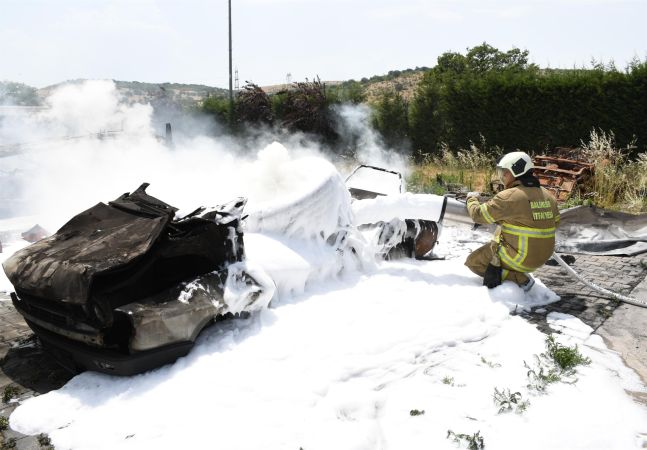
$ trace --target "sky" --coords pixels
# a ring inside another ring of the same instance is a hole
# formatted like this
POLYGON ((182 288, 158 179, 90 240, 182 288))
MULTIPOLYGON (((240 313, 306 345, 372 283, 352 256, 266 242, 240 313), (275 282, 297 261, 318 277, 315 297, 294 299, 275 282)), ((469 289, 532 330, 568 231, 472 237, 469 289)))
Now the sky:
MULTIPOLYGON (((247 80, 262 85, 283 84, 290 73, 292 82, 318 76, 325 81, 355 79, 418 66, 433 67, 439 55, 447 51, 462 52, 485 41, 502 51, 515 47, 529 50, 531 60, 542 67, 579 67, 590 64, 592 58, 605 61, 614 60, 621 69, 634 57, 645 59, 647 55, 647 2, 642 0, 248 0, 232 0, 233 32, 233 64, 238 70, 241 87, 247 80)), ((199 0, 0 0, 0 80, 19 81, 39 88, 70 79, 113 79, 130 81, 195 83, 226 88, 228 84, 227 2, 199 0)))

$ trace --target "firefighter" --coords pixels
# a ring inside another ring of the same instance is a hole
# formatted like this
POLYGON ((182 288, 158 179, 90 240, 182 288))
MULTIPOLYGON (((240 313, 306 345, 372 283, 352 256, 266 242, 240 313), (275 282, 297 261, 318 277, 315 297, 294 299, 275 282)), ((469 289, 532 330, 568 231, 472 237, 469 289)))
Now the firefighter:
POLYGON ((556 201, 547 190, 540 186, 539 180, 533 175, 533 164, 531 159, 525 152, 512 152, 503 156, 496 165, 497 174, 506 188, 484 204, 479 202, 479 194, 471 192, 467 197, 467 206, 468 212, 473 221, 479 224, 498 224, 492 241, 471 253, 465 261, 465 265, 476 274, 483 277, 483 284, 489 288, 497 287, 504 280, 511 280, 528 292, 534 284, 534 279, 528 274, 541 266, 553 255, 555 243, 555 232, 560 219, 556 201))

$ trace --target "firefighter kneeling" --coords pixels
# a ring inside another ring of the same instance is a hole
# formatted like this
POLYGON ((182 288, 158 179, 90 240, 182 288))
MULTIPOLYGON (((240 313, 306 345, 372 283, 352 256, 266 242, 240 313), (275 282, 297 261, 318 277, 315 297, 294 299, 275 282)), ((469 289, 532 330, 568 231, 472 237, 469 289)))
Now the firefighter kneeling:
POLYGON ((467 209, 472 220, 479 224, 498 224, 497 229, 492 241, 471 253, 464 264, 476 274, 484 278, 483 284, 489 288, 497 287, 504 280, 514 281, 527 292, 534 284, 534 279, 528 274, 541 266, 553 255, 555 243, 555 231, 560 219, 556 201, 547 190, 541 187, 539 181, 532 173, 533 165, 531 158, 524 152, 512 152, 503 156, 496 166, 497 174, 506 188, 486 203, 481 204, 478 199, 478 193, 469 193, 467 200, 467 209))

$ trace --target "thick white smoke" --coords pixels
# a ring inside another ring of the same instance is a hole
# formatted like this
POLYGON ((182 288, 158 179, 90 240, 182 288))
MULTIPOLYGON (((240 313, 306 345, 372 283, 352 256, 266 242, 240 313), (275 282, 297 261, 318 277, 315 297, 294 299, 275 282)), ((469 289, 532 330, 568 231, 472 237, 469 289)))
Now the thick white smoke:
POLYGON ((407 154, 403 149, 387 149, 378 133, 370 126, 371 116, 371 111, 369 107, 365 105, 358 105, 344 104, 336 108, 337 112, 341 119, 340 127, 340 131, 345 134, 346 140, 352 141, 356 158, 359 163, 381 167, 401 172, 403 176, 407 175, 409 166, 407 154))
MULTIPOLYGON (((300 136, 282 136, 282 145, 271 143, 276 136, 259 130, 254 140, 242 142, 223 136, 213 138, 200 133, 205 127, 198 123, 195 129, 174 130, 175 144, 167 147, 162 137, 156 136, 152 120, 153 110, 150 105, 128 104, 121 99, 113 81, 89 81, 59 88, 46 101, 48 108, 35 114, 0 121, 0 149, 14 149, 13 155, 0 157, 0 190, 12 203, 11 211, 3 214, 12 216, 37 214, 44 226, 53 232, 75 214, 101 201, 110 201, 125 192, 133 191, 143 182, 150 182, 149 193, 187 212, 199 206, 210 206, 228 201, 237 196, 249 197, 249 205, 298 190, 298 184, 307 182, 309 173, 286 173, 283 167, 288 160, 307 155, 322 155, 319 147, 300 136)), ((394 157, 383 149, 374 133, 368 128, 368 109, 361 107, 342 107, 339 111, 347 129, 360 138, 357 147, 360 162, 404 170, 406 166, 404 158, 394 157)))

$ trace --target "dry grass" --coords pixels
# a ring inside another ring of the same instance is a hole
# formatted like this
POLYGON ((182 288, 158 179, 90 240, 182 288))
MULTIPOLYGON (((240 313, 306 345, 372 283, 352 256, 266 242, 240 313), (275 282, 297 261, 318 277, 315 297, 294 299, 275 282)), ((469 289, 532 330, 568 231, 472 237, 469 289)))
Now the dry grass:
MULTIPOLYGON (((635 160, 629 158, 629 149, 617 148, 613 133, 592 130, 588 142, 582 142, 582 159, 595 165, 595 175, 588 190, 581 193, 582 197, 571 198, 566 205, 572 206, 582 203, 584 196, 598 207, 635 213, 647 212, 647 152, 641 152, 635 160)), ((408 180, 409 190, 416 192, 442 194, 450 190, 458 190, 459 185, 470 191, 491 193, 491 183, 497 181, 495 174, 496 155, 503 153, 499 148, 489 148, 483 140, 479 145, 472 144, 469 149, 453 151, 444 145, 440 156, 427 156, 422 164, 415 165, 408 180)))
POLYGON ((466 189, 470 191, 491 192, 491 183, 497 181, 495 174, 496 157, 490 152, 481 150, 487 148, 485 142, 481 141, 480 147, 474 144, 470 145, 469 149, 462 149, 455 152, 444 144, 440 156, 428 156, 422 164, 415 167, 408 181, 409 189, 416 192, 426 192, 440 194, 450 190, 457 190, 466 189))
POLYGON ((584 158, 595 165, 595 172, 591 194, 596 205, 600 207, 635 212, 642 212, 647 211, 647 153, 641 153, 636 160, 630 160, 628 156, 629 150, 616 148, 614 133, 592 130, 588 143, 582 142, 583 154, 584 158))

